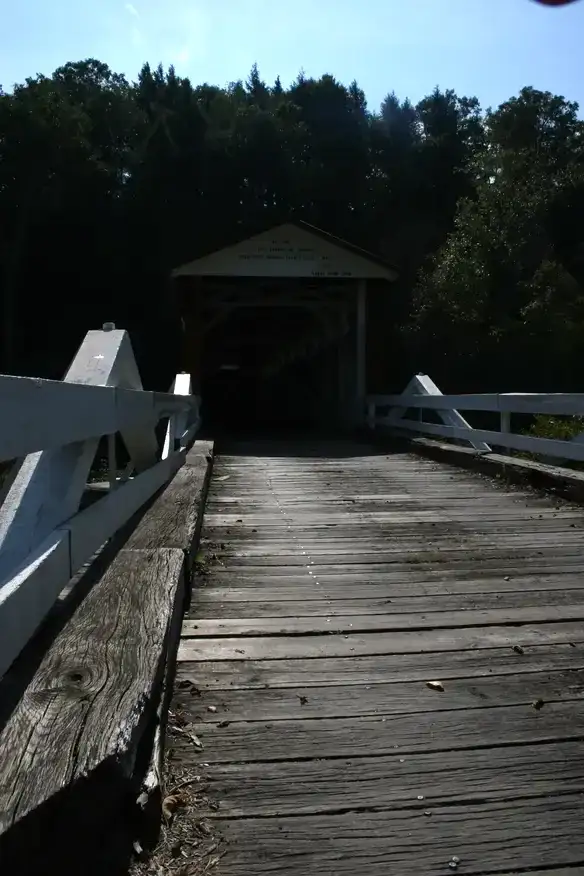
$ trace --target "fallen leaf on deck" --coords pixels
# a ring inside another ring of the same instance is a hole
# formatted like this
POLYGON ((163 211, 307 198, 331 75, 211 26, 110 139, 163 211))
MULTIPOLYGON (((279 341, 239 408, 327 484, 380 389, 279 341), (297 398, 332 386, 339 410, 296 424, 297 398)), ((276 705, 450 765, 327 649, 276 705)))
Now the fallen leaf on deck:
POLYGON ((514 645, 513 648, 514 652, 518 653, 519 654, 524 654, 524 650, 522 646, 518 645, 514 645))
POLYGON ((227 721, 222 721, 217 724, 218 729, 219 728, 225 728, 229 726, 231 722, 227 721))
POLYGON ((309 699, 305 696, 297 695, 300 701, 301 705, 303 705, 307 704, 308 700, 309 699))
POLYGON ((544 706, 544 701, 540 698, 539 698, 533 702, 532 705, 534 709, 539 710, 544 706))
POLYGON ((200 821, 196 826, 199 832, 208 837, 211 833, 211 828, 209 824, 204 821, 200 821))
POLYGON ((168 824, 171 820, 176 810, 183 801, 179 795, 170 795, 165 797, 162 803, 162 815, 168 824))
POLYGON ((216 713, 217 711, 217 707, 213 705, 209 705, 207 708, 207 711, 211 713, 216 713))
POLYGON ((429 689, 441 692, 444 692, 444 688, 443 684, 439 681, 429 681, 425 683, 427 684, 426 685, 429 689))
POLYGON ((224 850, 222 853, 210 859, 205 867, 204 874, 209 870, 214 867, 219 863, 221 859, 226 853, 224 850))
POLYGON ((183 728, 179 726, 173 726, 171 725, 170 729, 188 738, 197 748, 202 749, 204 748, 203 744, 196 734, 183 728))

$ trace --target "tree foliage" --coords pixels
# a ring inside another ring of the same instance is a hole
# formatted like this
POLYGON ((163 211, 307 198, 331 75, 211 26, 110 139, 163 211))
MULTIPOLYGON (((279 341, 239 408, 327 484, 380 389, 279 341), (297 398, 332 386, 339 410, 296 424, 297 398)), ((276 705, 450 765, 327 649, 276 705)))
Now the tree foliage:
POLYGON ((496 389, 511 377, 527 390, 582 385, 575 371, 576 359, 584 341, 584 276, 582 258, 584 194, 584 126, 577 116, 577 106, 558 97, 529 88, 485 117, 485 149, 477 154, 477 175, 472 196, 464 198, 457 205, 453 231, 420 276, 414 293, 411 317, 405 333, 425 365, 453 378, 457 369, 470 381, 496 389))
POLYGON ((560 388, 577 380, 574 367, 584 339, 584 194, 583 129, 575 103, 528 87, 497 109, 483 112, 476 99, 437 88, 416 105, 390 92, 376 113, 355 81, 346 86, 327 73, 316 80, 301 73, 289 87, 264 81, 256 64, 245 79, 222 88, 206 83, 195 85, 172 69, 143 67, 134 83, 93 59, 63 65, 49 77, 37 76, 0 95, 0 291, 2 307, 1 353, 4 370, 59 376, 86 329, 110 319, 131 329, 148 376, 165 383, 156 366, 163 357, 173 369, 177 327, 167 287, 168 273, 178 264, 272 224, 298 217, 386 256, 398 265, 402 279, 386 300, 387 333, 402 371, 388 366, 388 384, 424 367, 459 389, 466 378, 476 390, 492 381, 496 390, 514 379, 560 388))

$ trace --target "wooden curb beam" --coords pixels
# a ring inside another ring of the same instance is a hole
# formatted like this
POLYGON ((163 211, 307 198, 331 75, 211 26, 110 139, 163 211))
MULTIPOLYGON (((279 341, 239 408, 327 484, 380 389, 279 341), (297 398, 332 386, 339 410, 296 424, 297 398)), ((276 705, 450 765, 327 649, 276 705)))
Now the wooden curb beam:
POLYGON ((14 676, 33 675, 0 733, 0 860, 7 872, 39 876, 43 874, 122 873, 130 858, 135 805, 146 773, 152 770, 151 753, 153 744, 160 759, 163 734, 163 693, 173 672, 185 596, 189 590, 212 463, 212 444, 198 441, 187 454, 185 464, 147 509, 112 562, 55 636, 33 672, 22 664, 35 660, 30 647, 0 683, 0 694, 14 684, 14 676))

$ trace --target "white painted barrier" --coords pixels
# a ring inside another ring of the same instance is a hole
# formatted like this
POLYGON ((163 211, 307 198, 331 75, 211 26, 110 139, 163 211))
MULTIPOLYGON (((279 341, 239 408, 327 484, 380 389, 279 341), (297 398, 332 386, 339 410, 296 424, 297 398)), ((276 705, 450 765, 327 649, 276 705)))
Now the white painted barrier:
POLYGON ((578 435, 574 440, 549 439, 511 432, 511 413, 584 416, 584 394, 536 394, 522 393, 443 395, 428 375, 418 374, 410 381, 403 393, 396 395, 372 395, 367 398, 367 421, 369 428, 383 427, 395 433, 408 433, 465 441, 481 452, 489 452, 493 446, 566 460, 584 461, 584 444, 578 435), (500 431, 475 429, 466 421, 459 411, 484 411, 499 413, 500 431), (443 424, 423 422, 421 416, 416 420, 406 418, 407 412, 413 408, 420 413, 425 409, 434 411, 443 424))
POLYGON ((181 467, 200 424, 200 398, 191 394, 190 375, 178 374, 169 393, 148 392, 143 389, 128 333, 107 323, 102 331, 89 331, 62 382, 0 375, 0 461, 18 458, 20 465, 0 496, 0 676, 5 672, 38 627, 70 579, 121 526, 181 467), (83 511, 79 507, 101 437, 108 436, 110 492, 83 511), (120 477, 115 458, 115 435, 120 434, 131 461, 120 477), (154 431, 158 421, 169 419, 162 453, 154 431))

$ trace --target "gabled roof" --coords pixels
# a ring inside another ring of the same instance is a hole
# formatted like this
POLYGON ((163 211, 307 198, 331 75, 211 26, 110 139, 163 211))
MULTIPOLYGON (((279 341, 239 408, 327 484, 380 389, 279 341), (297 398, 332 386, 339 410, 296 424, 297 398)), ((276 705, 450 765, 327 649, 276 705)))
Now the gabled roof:
POLYGON ((248 276, 335 278, 369 278, 396 281, 398 274, 396 267, 379 256, 301 220, 296 220, 272 227, 216 251, 203 256, 174 270, 172 276, 248 276))
POLYGON ((389 269, 398 275, 398 270, 396 266, 381 256, 371 252, 343 239, 302 220, 294 220, 291 224, 304 228, 313 234, 329 241, 339 247, 362 257, 367 260, 389 269))

